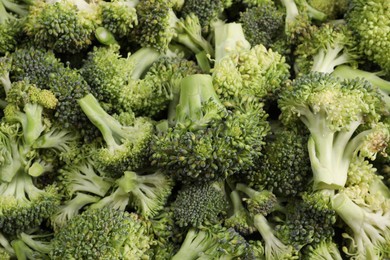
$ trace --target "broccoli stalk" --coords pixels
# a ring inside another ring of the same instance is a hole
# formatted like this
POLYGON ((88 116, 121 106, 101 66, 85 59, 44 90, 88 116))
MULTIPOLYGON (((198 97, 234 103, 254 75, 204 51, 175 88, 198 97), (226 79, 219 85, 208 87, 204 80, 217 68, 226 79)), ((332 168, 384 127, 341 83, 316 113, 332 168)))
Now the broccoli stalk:
POLYGON ((348 253, 353 254, 362 259, 378 259, 381 254, 381 248, 385 252, 390 242, 390 215, 387 209, 376 211, 371 210, 367 207, 358 205, 352 201, 343 191, 334 196, 332 200, 332 207, 336 212, 352 231, 353 235, 344 234, 344 237, 350 238, 352 242, 352 245, 350 249, 345 249, 348 253))
POLYGON ((198 230, 194 228, 190 228, 187 234, 184 241, 179 250, 172 258, 172 260, 188 260, 197 259, 202 253, 215 246, 215 244, 219 242, 214 240, 212 235, 208 231, 202 230, 198 230))
POLYGON ((215 63, 218 63, 222 58, 227 56, 231 53, 237 51, 250 49, 251 45, 246 39, 241 23, 225 23, 221 21, 217 21, 214 25, 215 50, 215 63))
POLYGON ((253 218, 253 224, 258 231, 261 235, 264 241, 265 253, 266 259, 274 260, 283 259, 289 259, 293 257, 295 253, 293 247, 285 244, 281 241, 275 236, 275 232, 266 218, 261 214, 256 214, 253 218))
POLYGON ((43 240, 36 240, 39 239, 45 239, 52 234, 28 234, 23 232, 17 236, 19 237, 12 241, 11 244, 14 250, 17 259, 29 259, 46 258, 50 252, 52 248, 51 247, 51 242, 43 240))

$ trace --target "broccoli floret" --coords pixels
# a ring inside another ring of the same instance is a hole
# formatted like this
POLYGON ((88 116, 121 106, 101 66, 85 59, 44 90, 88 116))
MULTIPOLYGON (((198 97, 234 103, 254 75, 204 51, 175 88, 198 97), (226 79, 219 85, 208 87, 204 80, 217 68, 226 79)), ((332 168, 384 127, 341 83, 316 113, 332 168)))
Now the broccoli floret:
POLYGON ((310 28, 311 24, 311 20, 316 20, 322 22, 326 20, 326 14, 310 6, 306 0, 281 0, 281 2, 285 8, 285 33, 291 43, 295 43, 299 40, 300 36, 305 35, 310 28))
POLYGON ((283 12, 281 10, 277 9, 273 2, 265 3, 258 6, 246 9, 245 11, 240 13, 239 23, 241 23, 246 38, 252 46, 260 44, 264 45, 266 48, 270 48, 275 41, 279 38, 281 38, 281 34, 283 34, 284 26, 283 12))
POLYGON ((101 17, 102 22, 102 26, 119 38, 129 37, 133 29, 138 23, 138 19, 136 9, 136 7, 139 1, 137 0, 112 0, 114 1, 106 2, 104 1, 100 3, 99 8, 99 13, 101 17))
POLYGON ((294 53, 296 57, 294 66, 297 73, 307 73, 311 71, 317 71, 327 73, 331 73, 338 65, 345 64, 350 64, 354 65, 360 53, 356 49, 356 41, 351 32, 346 25, 342 24, 339 25, 325 24, 320 27, 311 27, 312 29, 308 34, 301 38, 301 42, 298 45, 294 53))
POLYGON ((341 254, 336 243, 330 240, 325 240, 314 246, 309 246, 305 247, 302 254, 303 254, 302 259, 324 259, 341 260, 343 259, 341 254))
POLYGON ((138 114, 152 117, 166 111, 169 106, 175 106, 171 102, 178 97, 180 89, 180 82, 185 76, 200 73, 200 69, 195 62, 179 57, 167 57, 163 56, 153 63, 146 73, 143 79, 135 83, 131 82, 123 87, 119 99, 126 111, 130 109, 138 114))
POLYGON ((212 22, 217 19, 221 18, 222 15, 225 8, 224 4, 222 0, 186 0, 181 10, 181 14, 184 18, 188 15, 192 14, 196 15, 199 19, 200 24, 204 33, 209 33, 212 22))
POLYGON ((212 49, 208 41, 204 39, 201 33, 201 26, 198 17, 195 15, 189 15, 182 19, 178 18, 173 10, 176 1, 156 0, 141 0, 137 7, 137 11, 139 23, 135 30, 136 40, 141 46, 154 48, 163 54, 167 50, 171 41, 177 41, 196 53, 203 50, 212 55, 212 49))
POLYGON ((52 248, 50 255, 50 259, 119 259, 142 259, 146 253, 153 241, 145 222, 137 215, 133 213, 129 213, 107 208, 101 209, 90 209, 73 218, 62 228, 56 233, 52 242, 52 248))
POLYGON ((244 207, 242 203, 242 199, 238 191, 236 189, 230 193, 230 198, 232 206, 232 211, 224 220, 224 226, 229 228, 233 228, 241 234, 245 235, 249 235, 255 232, 256 228, 253 225, 253 220, 248 210, 244 207))
POLYGON ((212 70, 214 88, 222 101, 237 103, 240 100, 247 98, 254 98, 260 101, 275 99, 280 88, 290 75, 289 70, 289 66, 286 62, 284 57, 278 53, 271 50, 262 45, 257 45, 249 49, 230 53, 218 62, 212 70))
POLYGON ((52 234, 27 233, 21 232, 23 233, 18 234, 17 238, 11 241, 11 244, 14 250, 17 259, 47 259, 51 250, 51 240, 52 234))
POLYGON ((188 226, 193 227, 198 227, 204 225, 214 224, 218 222, 220 216, 224 214, 227 206, 227 203, 224 190, 223 183, 216 182, 214 183, 209 183, 193 186, 195 185, 185 185, 180 189, 176 198, 172 205, 176 222, 180 227, 184 227, 188 226))
POLYGON ((383 203, 380 208, 372 208, 372 206, 364 201, 360 204, 358 200, 353 200, 344 192, 340 192, 332 198, 332 207, 349 228, 350 232, 346 233, 343 233, 343 237, 348 239, 349 245, 343 248, 346 254, 351 255, 357 258, 365 259, 370 258, 377 259, 388 254, 388 246, 390 242, 390 218, 388 200, 383 203))
POLYGON ((192 228, 188 231, 184 241, 179 250, 172 258, 172 260, 193 260, 201 258, 216 259, 228 259, 238 257, 245 257, 249 250, 249 245, 247 241, 232 228, 227 229, 217 225, 206 228, 198 229, 192 228))
POLYGON ((181 82, 180 98, 174 115, 169 118, 173 118, 174 125, 164 131, 159 131, 152 144, 152 164, 162 168, 183 182, 204 182, 223 179, 252 164, 254 159, 261 153, 261 147, 263 143, 263 138, 268 131, 268 123, 264 120, 266 116, 261 106, 249 104, 229 113, 219 100, 213 88, 211 76, 203 74, 196 74, 185 77, 181 82))
POLYGON ((138 213, 146 218, 152 217, 158 214, 161 209, 163 209, 172 191, 173 185, 173 181, 160 171, 156 171, 150 174, 146 173, 129 171, 125 171, 122 177, 116 180, 117 187, 111 194, 106 196, 96 203, 91 206, 93 208, 100 208, 109 207, 121 210, 125 210, 128 205, 135 209, 138 213))
POLYGON ((286 218, 282 224, 278 224, 275 228, 280 238, 287 243, 293 245, 298 251, 307 245, 314 246, 314 247, 323 242, 327 241, 331 241, 335 233, 334 228, 333 227, 336 221, 336 214, 331 205, 329 197, 320 192, 307 192, 302 195, 302 200, 292 200, 290 206, 287 206, 286 218))
POLYGON ((60 197, 57 190, 54 186, 49 186, 44 189, 37 188, 33 182, 33 178, 25 172, 20 172, 9 182, 2 182, 0 185, 1 194, 0 195, 1 204, 0 213, 0 228, 4 233, 14 235, 32 228, 37 227, 45 220, 49 218, 58 208, 60 197))
POLYGON ((91 93, 82 98, 78 99, 78 103, 91 122, 99 129, 103 137, 102 147, 97 149, 93 156, 95 161, 103 168, 113 172, 117 171, 134 170, 141 168, 145 162, 148 152, 148 146, 153 134, 154 127, 151 121, 146 118, 136 118, 133 126, 124 126, 104 110, 96 99, 91 93))
POLYGON ((390 57, 388 51, 390 44, 390 39, 387 30, 390 24, 389 14, 387 11, 389 7, 389 3, 387 1, 377 0, 372 1, 360 0, 353 0, 350 1, 348 10, 345 19, 351 30, 355 32, 356 37, 358 38, 359 50, 370 60, 381 66, 381 68, 387 72, 390 72, 390 57))
POLYGON ((101 22, 97 9, 97 4, 90 4, 83 0, 66 0, 52 1, 40 0, 34 2, 30 9, 25 26, 26 34, 31 37, 36 45, 51 49, 59 52, 72 53, 76 53, 88 47, 92 43, 94 31, 101 22))
POLYGON ((373 86, 378 88, 382 95, 388 109, 390 110, 390 82, 386 80, 383 79, 376 74, 378 73, 370 72, 358 69, 345 65, 341 65, 336 67, 332 74, 333 75, 342 79, 352 79, 361 78, 370 82, 373 86))
POLYGON ((308 185, 312 174, 307 146, 308 138, 307 134, 298 133, 298 129, 290 129, 283 127, 276 127, 266 139, 262 154, 255 166, 251 169, 246 174, 242 174, 250 186, 256 189, 266 189, 272 191, 275 195, 283 197, 297 196, 302 192, 308 189, 308 185))
POLYGON ((313 189, 336 189, 344 187, 347 177, 348 169, 350 162, 355 155, 372 158, 383 149, 389 134, 388 130, 384 124, 378 122, 380 118, 380 109, 383 105, 380 95, 372 86, 365 81, 353 80, 340 81, 328 74, 313 72, 295 80, 291 87, 284 90, 279 101, 279 106, 282 111, 282 120, 286 123, 291 122, 297 119, 302 121, 310 131, 310 136, 308 142, 309 155, 313 172, 313 189), (359 126, 368 125, 372 126, 354 136, 353 136, 359 126))
POLYGON ((91 138, 92 139, 97 136, 96 130, 92 128, 88 119, 77 104, 77 99, 91 92, 91 88, 77 70, 67 67, 54 56, 53 52, 31 47, 32 48, 22 48, 17 50, 11 55, 12 61, 11 80, 16 81, 28 79, 31 84, 35 84, 38 88, 51 90, 58 100, 58 104, 55 109, 54 116, 55 120, 64 128, 71 129, 77 129, 85 139, 91 138))
POLYGON ((24 17, 28 14, 28 1, 1 0, 0 3, 0 54, 4 54, 15 49, 16 46, 24 35, 23 30, 24 23, 25 21, 24 17))

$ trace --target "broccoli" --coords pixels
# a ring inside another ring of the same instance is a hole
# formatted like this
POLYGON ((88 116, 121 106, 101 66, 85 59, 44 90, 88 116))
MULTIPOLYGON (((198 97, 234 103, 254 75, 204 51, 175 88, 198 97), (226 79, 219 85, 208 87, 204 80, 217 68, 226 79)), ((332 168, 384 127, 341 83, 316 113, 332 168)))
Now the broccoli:
POLYGON ((266 116, 261 106, 249 104, 229 113, 218 98, 213 88, 211 75, 195 74, 185 77, 181 82, 180 98, 175 113, 169 118, 173 118, 173 127, 167 127, 163 130, 158 132, 152 144, 152 164, 162 168, 182 182, 205 182, 213 180, 221 180, 250 165, 261 153, 262 140, 269 130, 268 123, 264 120, 266 116), (245 128, 245 136, 241 136, 245 128))
POLYGON ((116 180, 116 186, 113 192, 92 205, 91 208, 100 208, 109 207, 120 210, 125 210, 129 204, 136 212, 146 218, 148 218, 157 215, 167 202, 168 198, 171 194, 172 190, 174 184, 170 178, 166 176, 160 171, 156 171, 152 173, 146 173, 129 171, 125 171, 122 176, 116 180))
POLYGON ((388 246, 390 242, 390 227, 389 200, 384 201, 380 208, 376 209, 365 202, 359 204, 359 200, 353 200, 344 192, 340 192, 332 198, 332 206, 338 215, 345 223, 351 231, 350 233, 343 233, 343 237, 349 239, 350 243, 348 247, 344 247, 343 249, 348 255, 352 255, 360 259, 372 258, 373 259, 378 259, 382 256, 388 255, 388 246))
POLYGON ((313 172, 313 189, 329 189, 334 190, 344 187, 347 179, 349 165, 353 157, 357 155, 364 157, 374 158, 377 153, 384 149, 385 143, 389 133, 384 124, 379 122, 381 102, 380 94, 365 81, 355 80, 341 81, 328 74, 316 72, 312 72, 295 80, 290 88, 285 90, 278 101, 282 114, 282 120, 286 123, 292 122, 297 119, 302 121, 310 131, 308 146, 309 155, 313 172), (367 125, 368 129, 353 136, 359 126, 367 125))
POLYGON ((93 40, 94 31, 101 22, 98 12, 97 4, 89 3, 83 0, 66 0, 52 1, 40 0, 34 2, 27 17, 25 28, 27 35, 32 38, 36 45, 51 49, 63 53, 77 53, 91 45, 93 40))
POLYGON ((250 253, 249 250, 249 245, 247 241, 232 228, 227 229, 218 225, 215 225, 210 227, 198 229, 194 228, 189 229, 184 241, 179 250, 172 258, 172 260, 182 259, 185 260, 190 260, 202 258, 215 259, 229 259, 242 256, 243 257, 250 253))
POLYGON ((4 54, 9 51, 13 51, 23 37, 24 33, 23 34, 24 18, 28 12, 28 3, 23 1, 19 2, 12 1, 8 0, 2 0, 0 3, 0 54, 4 54))
POLYGON ((134 28, 138 23, 138 19, 136 9, 136 7, 139 1, 137 0, 116 0, 108 2, 102 1, 99 5, 99 14, 101 17, 101 25, 109 31, 119 38, 123 38, 131 36, 131 34, 134 28))
POLYGON ((358 69, 345 65, 341 65, 336 67, 332 74, 333 75, 337 77, 339 77, 343 79, 350 79, 361 78, 366 80, 370 82, 373 86, 378 88, 378 89, 381 93, 388 109, 390 109, 390 82, 387 81, 378 76, 377 73, 365 71, 358 69))
POLYGON ((301 41, 298 45, 294 53, 296 56, 294 67, 297 73, 305 74, 311 71, 317 71, 327 73, 332 73, 336 66, 343 64, 349 64, 354 65, 360 53, 356 49, 356 41, 348 27, 343 24, 340 25, 324 24, 320 28, 312 27, 308 34, 301 38, 301 41))
POLYGON ((306 133, 298 133, 298 128, 288 128, 281 126, 271 127, 272 132, 266 139, 263 149, 263 153, 255 164, 247 173, 243 174, 245 181, 248 185, 257 189, 266 189, 272 191, 275 195, 283 197, 297 196, 308 189, 308 185, 312 174, 307 146, 308 136, 306 133))
POLYGON ((146 118, 136 118, 133 126, 124 126, 102 108, 97 99, 92 94, 88 94, 77 100, 82 110, 96 127, 98 128, 103 137, 102 146, 101 148, 97 149, 93 155, 94 159, 103 169, 107 169, 107 171, 122 171, 131 169, 134 170, 141 168, 145 164, 145 159, 148 153, 148 145, 152 137, 154 128, 152 122, 146 118))
POLYGON ((355 34, 358 39, 358 45, 359 49, 366 57, 368 59, 374 62, 387 72, 390 72, 390 62, 389 53, 387 52, 390 41, 387 29, 390 22, 389 15, 387 11, 389 7, 389 2, 378 0, 369 1, 363 0, 353 0, 349 2, 349 7, 346 14, 345 19, 349 27, 355 34))
POLYGON ((255 7, 248 8, 243 12, 240 13, 239 23, 241 23, 246 38, 252 46, 263 44, 266 48, 270 48, 277 39, 282 38, 281 36, 283 33, 284 27, 283 12, 276 7, 272 2, 268 3, 265 3, 255 7))
POLYGON ((198 227, 204 225, 216 224, 219 220, 219 217, 224 214, 227 206, 223 184, 218 182, 206 183, 198 186, 186 185, 180 189, 176 198, 172 205, 176 222, 180 227, 184 227, 188 226, 193 227, 198 227))
POLYGON ((286 218, 283 223, 276 226, 277 233, 280 238, 287 243, 293 245, 298 250, 299 250, 306 246, 316 247, 320 244, 329 241, 331 241, 335 234, 334 227, 336 220, 336 214, 332 207, 330 198, 321 192, 307 192, 303 194, 300 199, 290 201, 291 205, 286 205, 286 218))
POLYGON ((47 234, 27 233, 21 232, 17 237, 17 238, 11 241, 12 249, 13 247, 17 259, 44 259, 48 258, 48 256, 51 250, 51 244, 50 240, 53 234, 47 234))
POLYGON ((49 254, 51 259, 65 259, 69 258, 78 259, 141 259, 145 256, 153 241, 145 221, 140 218, 137 214, 124 212, 108 208, 101 209, 90 209, 73 218, 62 228, 55 234, 52 243, 52 249, 49 254))
POLYGON ((151 47, 163 53, 167 50, 171 41, 176 41, 190 49, 195 54, 203 50, 212 55, 212 49, 210 43, 204 39, 201 33, 201 27, 199 19, 196 15, 188 15, 183 19, 179 19, 176 15, 173 9, 177 1, 153 0, 141 0, 137 6, 138 19, 139 23, 134 32, 137 40, 137 43, 144 47, 151 47))
POLYGON ((308 246, 304 248, 304 250, 303 255, 304 255, 303 259, 318 259, 341 260, 343 259, 341 254, 336 243, 332 241, 326 240, 325 240, 314 246, 308 246))
POLYGON ((222 101, 236 103, 245 98, 254 98, 260 101, 275 99, 280 88, 289 76, 289 66, 286 62, 284 57, 278 53, 271 50, 262 45, 257 45, 249 49, 230 53, 225 56, 218 62, 212 70, 214 88, 222 101))

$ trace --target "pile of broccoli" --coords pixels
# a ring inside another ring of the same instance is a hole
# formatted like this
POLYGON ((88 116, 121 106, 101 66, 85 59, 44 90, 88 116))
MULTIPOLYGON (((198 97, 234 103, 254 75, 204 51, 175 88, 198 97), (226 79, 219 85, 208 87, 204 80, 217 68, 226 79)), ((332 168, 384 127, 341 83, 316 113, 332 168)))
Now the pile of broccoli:
POLYGON ((154 259, 158 260, 253 259, 277 260, 290 259, 366 259, 375 260, 390 259, 390 2, 382 0, 27 0, 0 0, 0 259, 95 259, 154 259))

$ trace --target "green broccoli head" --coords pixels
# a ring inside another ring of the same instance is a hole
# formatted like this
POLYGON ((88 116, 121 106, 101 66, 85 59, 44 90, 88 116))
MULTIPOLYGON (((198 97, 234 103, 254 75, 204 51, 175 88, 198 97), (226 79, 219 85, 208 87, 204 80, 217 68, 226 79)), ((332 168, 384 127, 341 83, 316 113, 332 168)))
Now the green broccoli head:
POLYGON ((228 102, 243 99, 246 97, 253 97, 259 100, 265 100, 274 99, 282 85, 286 81, 289 76, 289 66, 286 62, 284 57, 278 53, 271 50, 262 45, 257 45, 248 50, 242 50, 237 52, 233 52, 229 55, 219 61, 212 70, 214 88, 221 99, 228 102))
POLYGON ((292 245, 299 250, 307 245, 316 246, 323 242, 331 240, 335 234, 334 225, 336 221, 336 214, 331 205, 329 197, 320 192, 311 193, 310 191, 302 195, 302 200, 292 201, 290 206, 287 206, 286 220, 281 224, 277 225, 276 229, 279 237, 287 243, 292 245))
POLYGON ((220 216, 223 215, 226 209, 227 205, 224 188, 222 187, 223 183, 213 182, 215 183, 209 183, 198 185, 185 185, 180 189, 176 198, 172 205, 176 222, 179 226, 184 227, 190 226, 191 227, 198 227, 204 225, 209 225, 218 222, 220 216))
POLYGON ((89 4, 82 0, 64 0, 51 2, 49 1, 41 0, 34 2, 27 17, 27 21, 25 27, 26 32, 28 36, 32 37, 33 41, 39 46, 52 49, 58 52, 72 53, 76 53, 86 48, 92 44, 94 30, 100 22, 97 11, 97 7, 93 4, 89 4))
POLYGON ((81 259, 86 259, 90 258, 97 259, 140 259, 145 256, 153 241, 149 233, 149 230, 144 221, 138 215, 131 213, 123 212, 107 208, 102 209, 94 209, 88 210, 73 218, 62 228, 55 234, 52 244, 52 249, 49 256, 53 259, 64 259, 68 258, 81 259))
POLYGON ((24 19, 18 19, 11 17, 13 18, 3 21, 2 22, 0 17, 0 54, 4 54, 8 52, 14 51, 16 47, 20 42, 22 39, 24 35, 23 27, 24 25, 24 19))
POLYGON ((271 190, 275 195, 285 197, 296 196, 307 189, 312 172, 307 148, 308 136, 307 134, 298 133, 298 129, 290 129, 283 127, 273 129, 271 134, 265 140, 265 145, 263 146, 262 155, 253 168, 243 175, 249 185, 257 189, 264 189, 271 190))
POLYGON ((33 178, 26 173, 22 172, 15 176, 11 182, 3 182, 0 184, 1 190, 0 198, 1 202, 0 227, 3 232, 12 235, 14 235, 27 230, 38 227, 43 221, 48 219, 57 209, 60 201, 60 197, 57 189, 53 186, 49 186, 44 189, 37 188, 33 182, 33 178))
POLYGON ((242 24, 242 27, 246 38, 252 46, 261 44, 269 48, 283 34, 284 26, 283 12, 276 7, 273 2, 268 3, 264 3, 260 5, 251 8, 247 8, 245 11, 240 13, 240 17, 238 21, 242 24))
POLYGON ((102 26, 119 38, 129 37, 134 28, 138 23, 138 18, 136 10, 136 5, 138 4, 138 0, 116 0, 109 2, 104 2, 104 1, 99 4, 99 11, 101 18, 102 22, 102 26))
POLYGON ((346 20, 349 27, 355 34, 358 39, 359 48, 368 59, 378 64, 384 70, 388 72, 390 71, 390 59, 389 54, 387 51, 390 45, 390 37, 387 31, 387 29, 390 23, 389 15, 386 11, 389 7, 389 2, 380 0, 369 1, 363 0, 354 0, 350 2, 346 16, 346 20))
POLYGON ((386 143, 388 136, 388 130, 383 124, 379 123, 383 106, 381 96, 368 82, 360 80, 351 80, 341 81, 327 74, 313 72, 295 80, 292 86, 283 92, 279 101, 279 106, 282 111, 282 121, 288 123, 297 119, 302 121, 310 131, 308 145, 314 180, 314 188, 332 188, 344 186, 347 178, 348 167, 353 156, 361 152, 361 156, 372 157, 384 147, 378 144, 386 143), (366 125, 369 129, 353 136, 360 125, 366 125))

